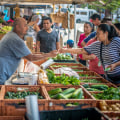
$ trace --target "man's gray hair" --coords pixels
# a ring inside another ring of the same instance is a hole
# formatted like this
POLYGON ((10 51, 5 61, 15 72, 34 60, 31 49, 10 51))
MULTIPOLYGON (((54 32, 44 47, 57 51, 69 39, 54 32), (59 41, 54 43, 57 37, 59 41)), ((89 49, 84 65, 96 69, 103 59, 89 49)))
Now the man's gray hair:
POLYGON ((31 20, 32 22, 37 20, 39 17, 38 15, 33 15, 31 20))

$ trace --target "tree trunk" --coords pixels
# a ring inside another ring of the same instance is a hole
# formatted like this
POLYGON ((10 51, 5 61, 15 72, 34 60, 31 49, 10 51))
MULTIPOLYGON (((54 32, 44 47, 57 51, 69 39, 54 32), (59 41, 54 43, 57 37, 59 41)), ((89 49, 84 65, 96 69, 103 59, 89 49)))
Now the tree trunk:
POLYGON ((106 9, 105 12, 105 17, 111 18, 111 10, 106 9))

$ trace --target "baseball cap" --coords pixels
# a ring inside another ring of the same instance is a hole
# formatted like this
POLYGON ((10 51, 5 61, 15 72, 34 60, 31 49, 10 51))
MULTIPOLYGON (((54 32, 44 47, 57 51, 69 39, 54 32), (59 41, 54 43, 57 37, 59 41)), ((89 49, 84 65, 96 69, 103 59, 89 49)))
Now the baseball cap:
POLYGON ((74 43, 74 41, 70 39, 68 41, 67 39, 67 44, 71 47, 73 47, 74 43))

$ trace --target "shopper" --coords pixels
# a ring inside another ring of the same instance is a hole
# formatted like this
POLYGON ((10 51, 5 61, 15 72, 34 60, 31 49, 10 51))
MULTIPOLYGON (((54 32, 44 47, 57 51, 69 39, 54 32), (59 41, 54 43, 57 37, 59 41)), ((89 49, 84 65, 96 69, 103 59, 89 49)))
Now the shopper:
MULTIPOLYGON (((89 55, 83 54, 83 58, 84 60, 88 60, 88 62, 89 66, 88 64, 89 70, 90 70, 95 72, 99 74, 103 77, 104 77, 104 71, 103 67, 101 63, 99 63, 99 59, 96 57, 97 56, 93 54, 89 55)), ((97 41, 97 37, 94 38, 89 41, 88 42, 86 45, 86 46, 90 45, 95 42, 97 41)))
POLYGON ((61 47, 60 46, 58 35, 56 31, 54 29, 53 31, 51 27, 52 25, 52 19, 49 17, 44 17, 43 22, 43 29, 42 30, 38 32, 37 37, 37 51, 47 53, 48 53, 53 50, 57 50, 61 47), (40 51, 39 50, 40 47, 40 51))
POLYGON ((105 70, 106 67, 111 69, 108 71, 106 71, 107 79, 115 84, 119 84, 120 82, 120 38, 119 38, 115 29, 112 25, 105 24, 101 24, 98 26, 97 33, 97 37, 99 41, 97 41, 92 44, 88 46, 83 48, 82 50, 82 48, 72 49, 62 49, 59 51, 63 53, 65 52, 69 52, 73 54, 94 54, 98 57, 100 61, 103 66, 104 70, 105 70))
MULTIPOLYGON (((94 14, 89 18, 91 18, 91 22, 96 26, 100 25, 101 23, 101 19, 99 14, 96 13, 94 14)), ((96 31, 95 31, 91 33, 88 37, 83 40, 85 41, 82 41, 81 45, 84 47, 88 41, 95 37, 96 35, 96 31)))
MULTIPOLYGON (((82 45, 81 44, 84 39, 91 34, 92 31, 93 33, 93 24, 90 22, 85 22, 84 27, 84 33, 82 34, 80 34, 79 42, 78 43, 78 47, 81 48, 82 48, 82 45)), ((82 64, 86 66, 86 60, 83 60, 82 55, 81 53, 80 55, 78 55, 79 60, 78 61, 82 64)))
POLYGON ((57 53, 56 51, 53 51, 49 53, 40 55, 32 54, 26 45, 25 46, 24 40, 24 36, 27 32, 28 28, 26 20, 23 18, 17 18, 14 22, 13 29, 14 30, 10 32, 5 35, 0 42, 0 84, 4 84, 5 81, 10 78, 10 77, 16 70, 20 62, 21 58, 24 58, 30 61, 36 61, 44 59, 48 57, 55 57, 57 53))

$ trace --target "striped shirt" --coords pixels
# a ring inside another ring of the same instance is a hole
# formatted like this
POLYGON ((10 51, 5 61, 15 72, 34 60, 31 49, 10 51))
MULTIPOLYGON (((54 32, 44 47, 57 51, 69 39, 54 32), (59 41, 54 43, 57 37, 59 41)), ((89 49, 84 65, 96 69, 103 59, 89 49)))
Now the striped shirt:
MULTIPOLYGON (((102 54, 103 64, 104 66, 113 64, 119 61, 120 61, 120 38, 118 37, 114 37, 110 44, 106 45, 103 44, 102 47, 102 54)), ((92 53, 96 55, 100 61, 100 50, 101 42, 99 41, 97 41, 92 44, 86 47, 83 48, 90 54, 92 54, 92 53)), ((113 76, 120 75, 120 66, 118 66, 112 71, 107 71, 106 73, 109 75, 115 77, 113 76)))

